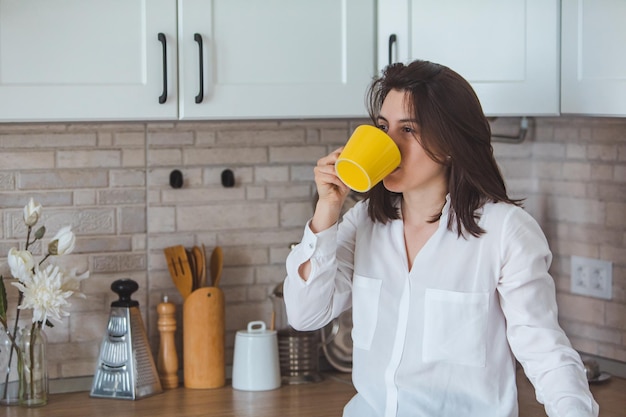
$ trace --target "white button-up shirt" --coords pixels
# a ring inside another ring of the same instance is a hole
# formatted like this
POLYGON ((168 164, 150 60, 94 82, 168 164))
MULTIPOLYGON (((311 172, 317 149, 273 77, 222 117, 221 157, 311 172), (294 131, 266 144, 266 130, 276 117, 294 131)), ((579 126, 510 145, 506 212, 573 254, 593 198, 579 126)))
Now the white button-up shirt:
POLYGON ((357 393, 344 409, 344 417, 394 416, 411 417, 518 417, 515 356, 522 365, 549 417, 589 417, 598 415, 598 406, 591 395, 579 354, 573 349, 558 323, 554 283, 548 272, 551 255, 545 236, 534 219, 521 208, 503 203, 486 205, 480 211, 479 225, 487 232, 480 237, 461 237, 447 229, 449 203, 448 199, 436 231, 416 256, 409 272, 402 219, 383 224, 372 222, 367 214, 367 202, 361 202, 345 214, 340 224, 315 235, 306 225, 302 242, 293 249, 286 261, 288 275, 284 285, 284 296, 290 324, 297 330, 318 330, 351 306, 353 310, 353 380, 357 393), (311 271, 307 282, 299 277, 298 266, 311 259, 311 271))

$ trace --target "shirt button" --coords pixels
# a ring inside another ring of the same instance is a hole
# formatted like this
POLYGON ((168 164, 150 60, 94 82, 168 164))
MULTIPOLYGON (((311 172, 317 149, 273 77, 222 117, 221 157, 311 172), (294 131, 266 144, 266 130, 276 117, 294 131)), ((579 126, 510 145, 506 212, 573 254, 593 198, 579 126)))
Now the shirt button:
POLYGON ((313 243, 309 243, 309 245, 308 245, 310 249, 313 249, 314 248, 314 244, 313 243))

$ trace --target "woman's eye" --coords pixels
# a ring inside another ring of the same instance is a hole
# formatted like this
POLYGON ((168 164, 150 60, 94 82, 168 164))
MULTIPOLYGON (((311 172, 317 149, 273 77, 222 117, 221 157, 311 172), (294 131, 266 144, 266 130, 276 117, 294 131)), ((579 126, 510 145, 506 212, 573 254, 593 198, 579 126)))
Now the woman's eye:
POLYGON ((385 132, 389 131, 388 130, 388 127, 384 125, 378 125, 377 127, 381 130, 385 132))
POLYGON ((402 128, 403 132, 408 133, 413 133, 414 131, 414 129, 408 126, 405 126, 402 128))

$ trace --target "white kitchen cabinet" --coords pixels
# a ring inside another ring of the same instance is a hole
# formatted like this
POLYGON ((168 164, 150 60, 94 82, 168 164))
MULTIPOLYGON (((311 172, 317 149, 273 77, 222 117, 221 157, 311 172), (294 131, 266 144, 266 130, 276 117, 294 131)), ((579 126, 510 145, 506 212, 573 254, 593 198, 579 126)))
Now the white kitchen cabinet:
POLYGON ((622 0, 562 0, 562 26, 561 113, 607 116, 626 116, 626 54, 624 50, 626 43, 626 2, 622 0))
POLYGON ((559 0, 513 0, 504 2, 500 0, 379 0, 378 5, 378 64, 381 69, 391 61, 407 63, 415 59, 424 59, 445 65, 459 73, 471 83, 481 101, 485 114, 492 116, 525 115, 559 115, 559 0))
POLYGON ((88 0, 0 0, 0 121, 174 120, 344 117, 365 116, 364 94, 375 72, 375 0, 88 0))
POLYGON ((71 121, 94 120, 173 119, 177 118, 177 79, 176 0, 119 0, 97 1, 73 0, 0 0, 0 121, 71 121), (163 34, 167 56, 164 61, 163 44, 158 38, 159 33, 163 34), (167 85, 167 100, 160 104, 159 99, 164 94, 164 85, 167 85))
POLYGON ((311 117, 365 116, 366 111, 364 103, 365 91, 375 72, 375 0, 181 0, 179 4, 180 90, 180 119, 296 118, 311 117), (202 67, 203 93, 200 92, 200 38, 202 42, 202 67))

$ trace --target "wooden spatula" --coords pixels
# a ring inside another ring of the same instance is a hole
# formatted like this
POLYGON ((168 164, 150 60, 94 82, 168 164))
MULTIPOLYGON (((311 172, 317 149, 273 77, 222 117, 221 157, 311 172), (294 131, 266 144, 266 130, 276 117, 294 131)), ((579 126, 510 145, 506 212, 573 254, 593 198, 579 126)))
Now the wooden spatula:
POLYGON ((175 285, 183 297, 183 299, 187 298, 193 289, 193 275, 191 271, 185 248, 181 245, 164 248, 164 253, 167 260, 169 270, 175 285))
POLYGON ((221 277, 223 265, 223 252, 221 247, 217 245, 212 252, 210 262, 210 266, 212 282, 212 286, 218 287, 219 283, 221 277))
POLYGON ((206 264, 205 255, 202 249, 195 245, 192 249, 193 256, 195 260, 195 289, 204 287, 206 278, 206 264))

